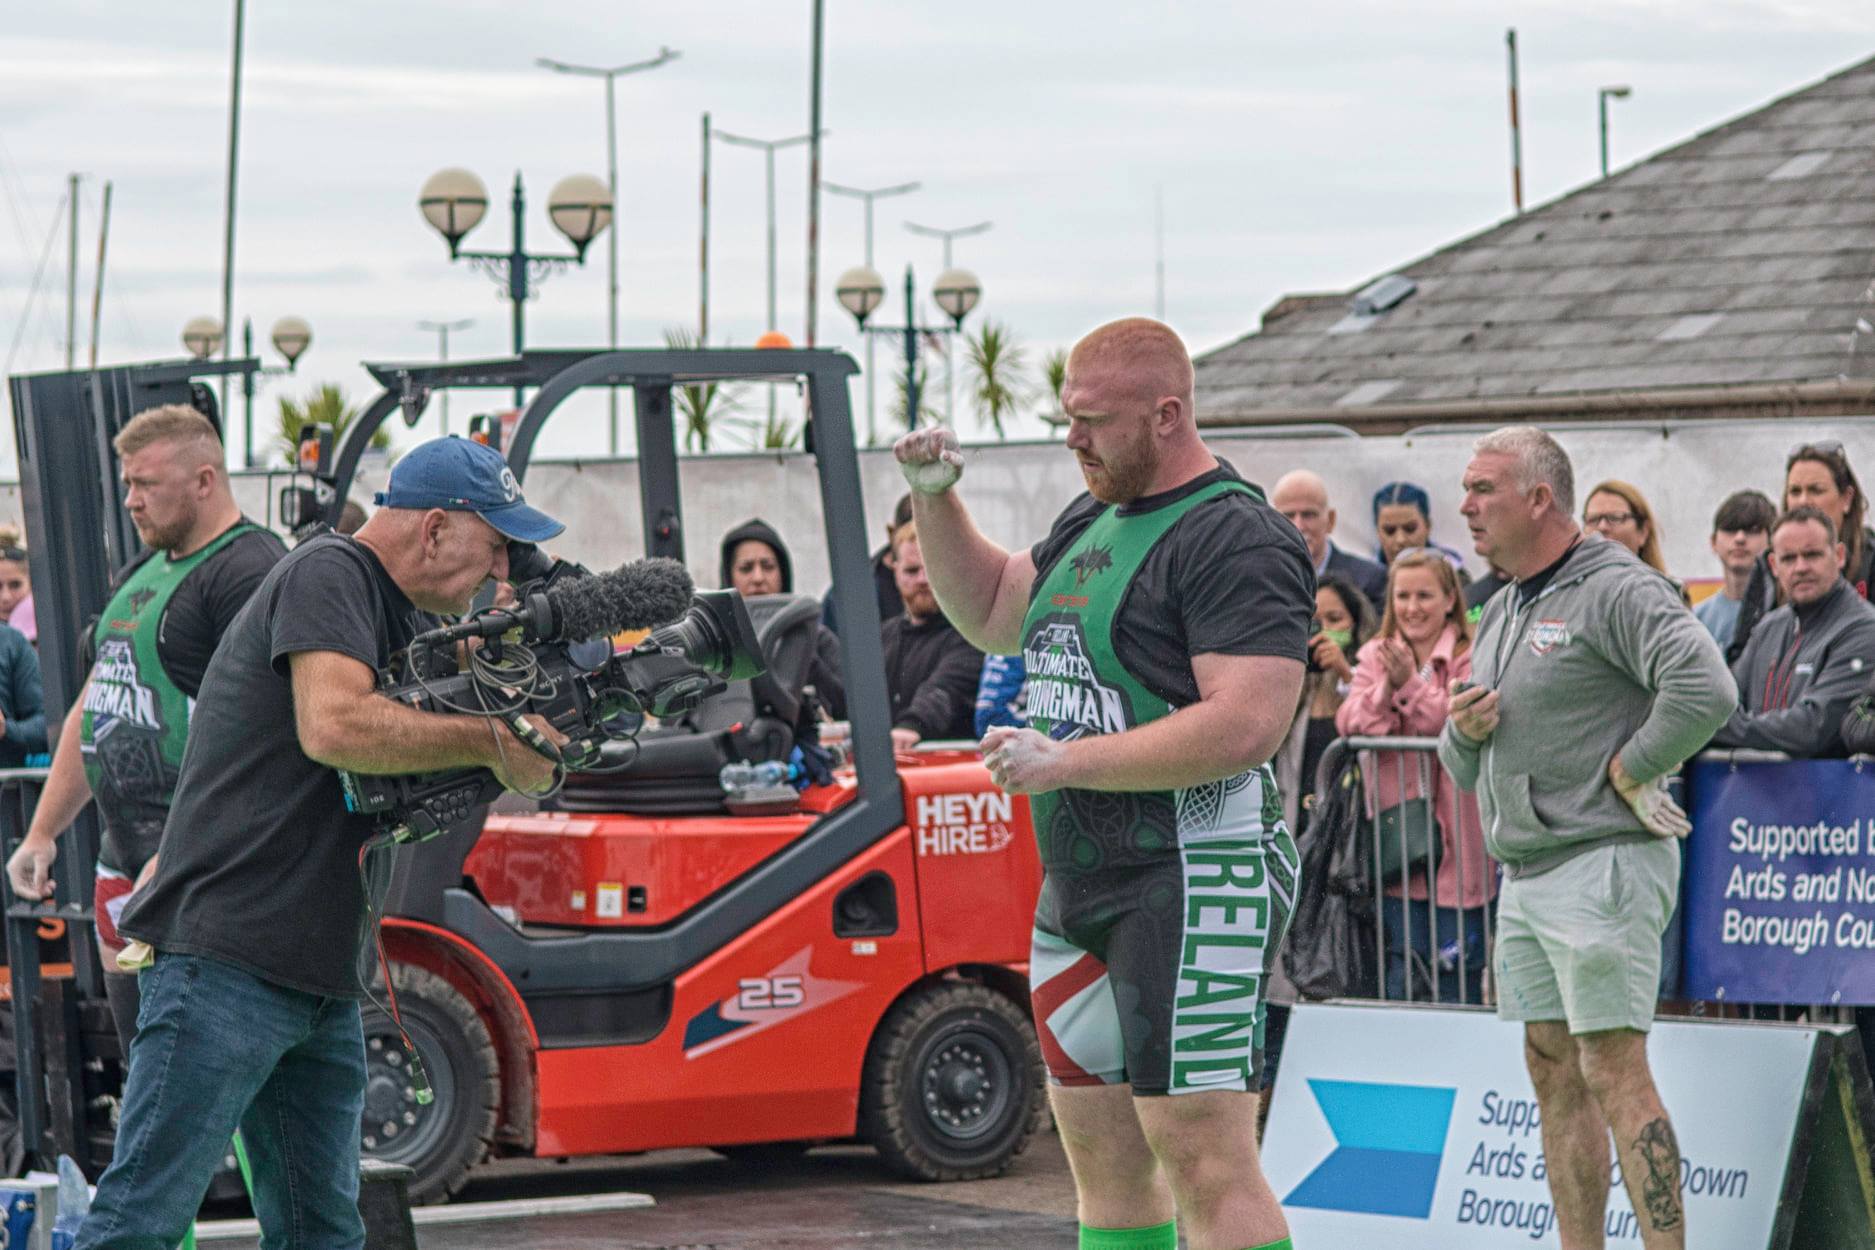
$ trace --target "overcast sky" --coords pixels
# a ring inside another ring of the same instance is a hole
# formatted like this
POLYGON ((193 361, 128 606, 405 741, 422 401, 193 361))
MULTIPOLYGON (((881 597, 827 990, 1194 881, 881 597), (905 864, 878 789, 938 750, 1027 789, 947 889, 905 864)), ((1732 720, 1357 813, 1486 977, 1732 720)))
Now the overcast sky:
MULTIPOLYGON (((1520 31, 1526 203, 1542 203, 1597 175, 1596 87, 1631 83, 1635 95, 1613 105, 1614 163, 1627 164, 1875 53, 1875 6, 1804 0, 1454 0, 1132 5, 1045 0, 927 4, 827 0, 824 177, 867 187, 919 178, 923 191, 877 205, 875 262, 895 294, 882 315, 899 322, 904 266, 915 265, 925 317, 942 245, 906 233, 906 218, 945 227, 992 219, 992 232, 956 244, 986 292, 976 317, 1007 323, 1035 359, 1105 319, 1154 309, 1154 193, 1164 187, 1166 315, 1196 352, 1244 335, 1283 292, 1345 289, 1510 213, 1504 28, 1520 31)), ((251 317, 261 344, 274 318, 295 312, 312 322, 316 340, 295 378, 268 381, 256 403, 257 427, 270 429, 277 398, 332 380, 362 402, 375 390, 357 361, 431 358, 437 345, 419 319, 475 318, 451 343, 456 357, 506 354, 510 315, 488 279, 449 259, 416 210, 417 188, 434 168, 461 164, 485 179, 494 205, 466 247, 503 247, 510 226, 506 195, 517 169, 528 179, 530 246, 560 245, 544 217, 548 188, 568 172, 605 173, 603 85, 535 69, 534 56, 623 64, 675 46, 682 60, 619 82, 621 340, 656 345, 665 327, 696 324, 700 114, 724 129, 773 138, 807 130, 810 0, 586 4, 476 0, 266 4, 248 5, 234 318, 251 317)), ((65 240, 57 238, 29 320, 19 324, 69 171, 84 172, 80 338, 84 342, 102 179, 115 185, 100 351, 106 363, 178 355, 181 323, 219 308, 232 4, 66 3, 9 7, 0 54, 0 344, 14 373, 61 366, 65 240)), ((760 153, 719 146, 714 161, 712 339, 747 344, 765 328, 763 161, 760 153)), ((584 269, 554 275, 527 309, 530 346, 597 346, 606 340, 604 241, 584 269)), ((804 328, 806 154, 778 154, 780 328, 800 342, 804 328)), ((831 280, 864 253, 860 204, 828 195, 823 204, 820 341, 864 353, 831 280)), ((603 399, 565 407, 540 449, 542 455, 603 453, 603 399)), ((453 424, 494 399, 458 393, 453 424)))

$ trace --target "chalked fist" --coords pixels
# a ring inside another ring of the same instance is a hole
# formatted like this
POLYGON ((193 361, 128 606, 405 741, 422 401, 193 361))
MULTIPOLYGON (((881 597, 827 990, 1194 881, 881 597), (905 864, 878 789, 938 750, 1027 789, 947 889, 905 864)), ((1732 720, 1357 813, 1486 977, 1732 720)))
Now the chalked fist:
POLYGON ((1045 793, 1061 787, 1057 774, 1064 748, 1062 744, 1032 729, 998 727, 990 730, 981 741, 980 748, 994 784, 1009 794, 1045 793))
POLYGON ((913 491, 927 495, 942 494, 953 486, 961 475, 964 463, 955 433, 948 428, 935 427, 911 431, 900 438, 895 445, 894 452, 904 474, 913 491))

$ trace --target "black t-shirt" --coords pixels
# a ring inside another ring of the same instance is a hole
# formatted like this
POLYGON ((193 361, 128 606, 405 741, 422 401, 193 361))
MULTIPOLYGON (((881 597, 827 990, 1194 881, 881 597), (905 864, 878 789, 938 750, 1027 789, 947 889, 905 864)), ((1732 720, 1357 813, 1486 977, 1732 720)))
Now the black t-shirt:
MULTIPOLYGON (((278 536, 263 528, 245 532, 190 572, 176 588, 158 626, 158 655, 171 681, 189 697, 196 697, 215 646, 258 586, 286 551, 278 536)), ((147 549, 113 578, 112 595, 146 561, 160 555, 147 549)), ((95 622, 86 628, 80 653, 88 671, 95 658, 95 622)), ((255 524, 243 516, 241 524, 255 524)))
MULTIPOLYGON (((1151 550, 1122 599, 1115 621, 1115 649, 1133 675, 1174 707, 1191 705, 1201 698, 1189 661, 1196 654, 1280 656, 1306 662, 1316 580, 1305 542, 1294 526, 1272 507, 1234 490, 1189 510, 1151 550)), ((1057 519, 1048 536, 1031 549, 1038 589, 1052 566, 1108 505, 1083 493, 1057 519)), ((1169 491, 1123 504, 1122 515, 1155 510, 1221 480, 1242 480, 1229 463, 1219 459, 1219 467, 1169 491)))
POLYGON ((1529 577, 1516 583, 1517 605, 1520 608, 1529 604, 1546 588, 1584 539, 1579 536, 1553 563, 1529 577))
POLYGON ((180 779, 163 837, 157 874, 124 911, 119 931, 163 951, 222 959, 277 984, 317 994, 353 998, 362 996, 356 965, 366 934, 366 915, 357 859, 373 822, 347 813, 337 772, 304 755, 297 736, 288 657, 295 652, 329 651, 347 655, 379 671, 434 619, 414 608, 367 547, 335 534, 307 542, 280 561, 236 619, 209 665, 194 712, 180 779))

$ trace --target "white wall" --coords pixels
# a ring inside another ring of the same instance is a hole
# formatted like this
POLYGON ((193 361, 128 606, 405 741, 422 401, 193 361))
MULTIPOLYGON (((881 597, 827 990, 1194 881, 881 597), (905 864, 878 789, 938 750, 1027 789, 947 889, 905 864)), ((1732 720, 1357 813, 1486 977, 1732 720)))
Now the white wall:
MULTIPOLYGON (((1706 545, 1712 512, 1727 493, 1750 486, 1777 501, 1786 452, 1799 441, 1842 440, 1865 483, 1875 490, 1875 417, 1808 422, 1774 421, 1560 428, 1557 434, 1575 463, 1579 510, 1591 485, 1607 477, 1623 478, 1642 488, 1660 519, 1668 568, 1685 581, 1714 578, 1719 570, 1706 545)), ((1424 486, 1434 498, 1433 537, 1465 551, 1465 532, 1457 515, 1458 483, 1478 429, 1427 430, 1397 437, 1291 437, 1213 432, 1206 441, 1250 479, 1267 487, 1292 467, 1312 468, 1330 483, 1340 545, 1365 555, 1372 551, 1371 496, 1385 482, 1403 478, 1424 486)), ((760 515, 782 532, 793 548, 798 588, 816 594, 828 583, 818 480, 811 457, 794 455, 723 455, 683 459, 682 478, 688 562, 701 585, 716 585, 719 536, 743 520, 760 515)), ((569 524, 554 551, 596 567, 611 567, 642 552, 635 461, 536 461, 524 482, 528 499, 569 524)), ((969 446, 962 491, 984 533, 1007 546, 1039 539, 1060 509, 1082 487, 1071 456, 1058 442, 969 446)), ((860 453, 868 546, 882 542, 884 522, 905 487, 888 450, 860 453)), ((285 475, 243 474, 236 478, 236 494, 249 514, 264 519, 285 475)), ((382 485, 383 468, 368 465, 352 492, 363 503, 382 485)), ((17 484, 0 482, 0 521, 21 516, 17 484)))

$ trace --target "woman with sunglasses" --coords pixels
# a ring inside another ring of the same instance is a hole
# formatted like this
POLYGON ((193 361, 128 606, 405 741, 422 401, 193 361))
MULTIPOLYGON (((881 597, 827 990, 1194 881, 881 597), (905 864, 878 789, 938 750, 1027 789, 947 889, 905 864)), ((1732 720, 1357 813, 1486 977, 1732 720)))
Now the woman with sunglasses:
MULTIPOLYGON (((1841 442, 1830 440, 1801 443, 1788 453, 1781 505, 1785 511, 1801 506, 1817 507, 1834 521, 1848 556, 1842 574, 1866 600, 1875 586, 1875 532, 1866 525, 1867 502, 1841 442)), ((1754 626, 1777 602, 1777 590, 1767 551, 1754 570, 1742 604, 1734 638, 1725 656, 1732 663, 1742 654, 1754 626)))
POLYGON ((21 529, 12 525, 0 525, 0 621, 17 630, 35 645, 37 640, 36 617, 32 598, 28 557, 21 529))

